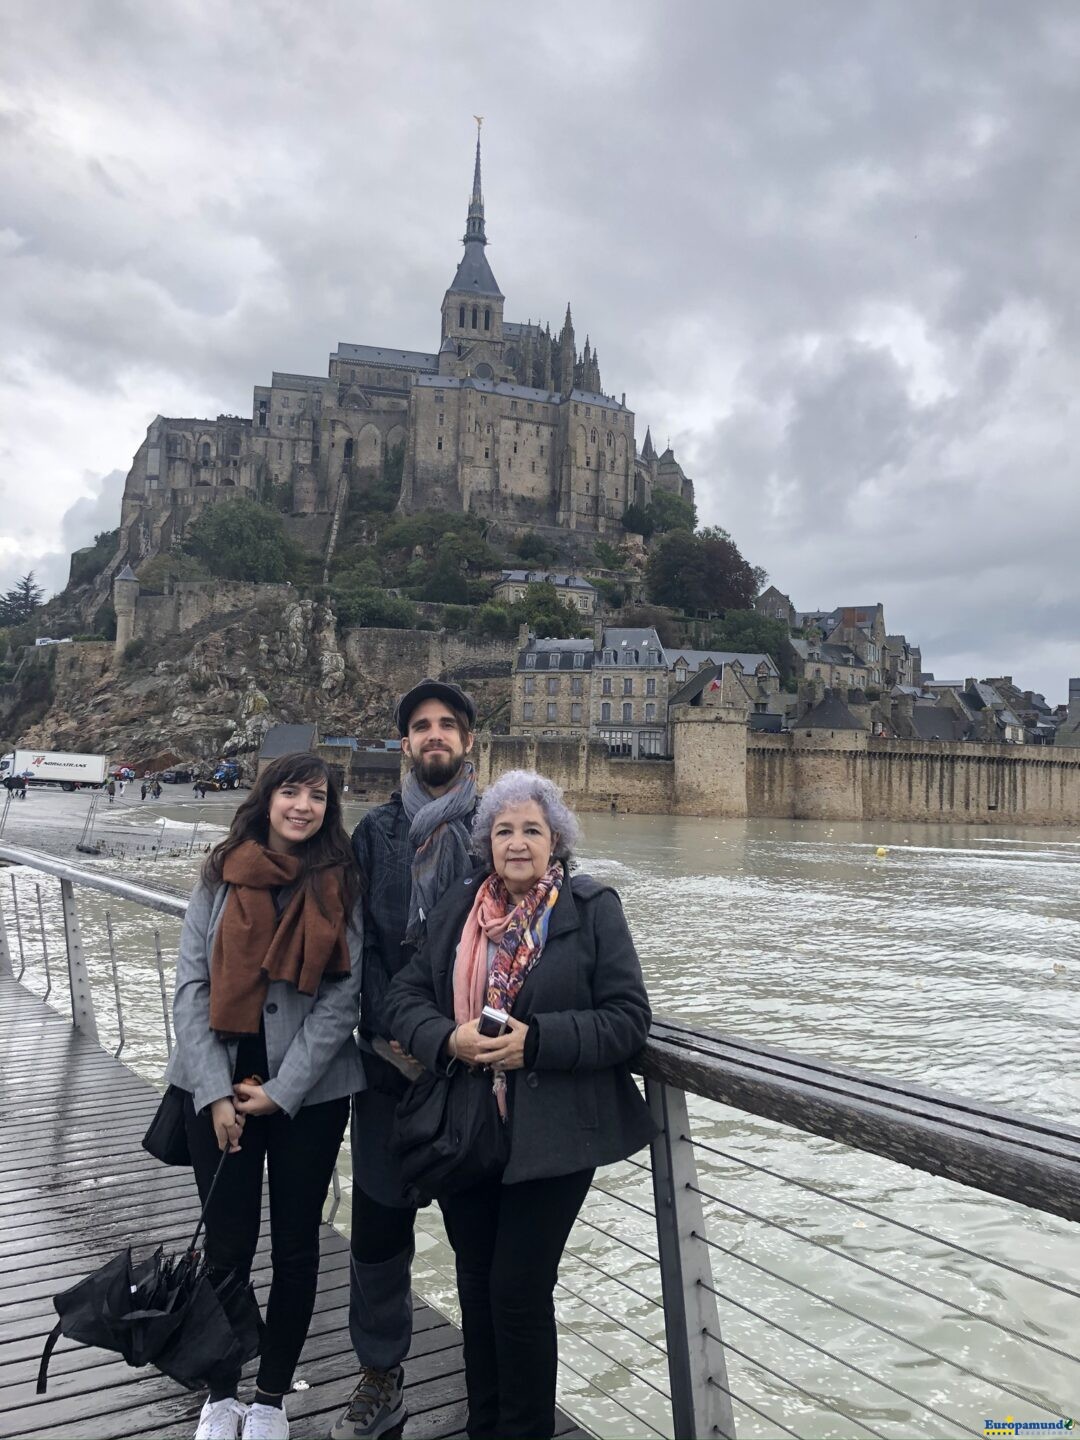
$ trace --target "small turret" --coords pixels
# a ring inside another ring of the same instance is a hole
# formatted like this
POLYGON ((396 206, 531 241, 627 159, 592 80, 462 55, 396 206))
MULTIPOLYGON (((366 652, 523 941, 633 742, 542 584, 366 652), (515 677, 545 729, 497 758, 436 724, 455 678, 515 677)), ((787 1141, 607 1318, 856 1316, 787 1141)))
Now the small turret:
POLYGON ((125 564, 122 570, 115 576, 113 584, 113 605, 116 617, 116 634, 114 648, 114 658, 119 660, 129 642, 134 639, 137 602, 140 591, 140 585, 137 577, 129 564, 125 564))
POLYGON ((568 301, 566 315, 559 341, 558 376, 560 392, 567 399, 575 386, 575 371, 576 357, 575 340, 570 305, 568 301))

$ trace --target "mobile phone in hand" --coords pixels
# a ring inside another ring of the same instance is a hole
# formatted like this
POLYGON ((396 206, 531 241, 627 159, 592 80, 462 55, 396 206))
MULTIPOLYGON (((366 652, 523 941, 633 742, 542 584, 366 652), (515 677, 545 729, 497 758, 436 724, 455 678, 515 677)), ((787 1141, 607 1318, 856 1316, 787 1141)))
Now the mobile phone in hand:
POLYGON ((485 1038, 496 1038, 503 1034, 508 1029, 509 1019, 507 1012, 490 1006, 484 1006, 478 1021, 478 1033, 485 1038))

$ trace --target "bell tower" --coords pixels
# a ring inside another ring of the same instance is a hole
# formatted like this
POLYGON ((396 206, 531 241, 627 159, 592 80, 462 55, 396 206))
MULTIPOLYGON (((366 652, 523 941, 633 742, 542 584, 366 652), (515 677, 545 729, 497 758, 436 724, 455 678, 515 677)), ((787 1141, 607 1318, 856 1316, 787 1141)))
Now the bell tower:
POLYGON ((478 120, 473 183, 467 214, 466 232, 463 237, 464 253, 442 305, 440 372, 458 375, 476 375, 480 378, 498 378, 502 368, 504 297, 498 286, 485 253, 487 244, 481 177, 481 152, 480 129, 483 117, 474 117, 478 120))

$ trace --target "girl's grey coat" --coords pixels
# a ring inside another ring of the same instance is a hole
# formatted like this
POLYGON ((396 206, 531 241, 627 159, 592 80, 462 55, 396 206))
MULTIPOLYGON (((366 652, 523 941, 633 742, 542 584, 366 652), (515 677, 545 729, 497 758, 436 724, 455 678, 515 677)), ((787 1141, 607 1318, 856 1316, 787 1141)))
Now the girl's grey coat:
MULTIPOLYGON (((561 1175, 621 1160, 649 1143, 657 1130, 630 1073, 629 1062, 646 1043, 651 1013, 637 955, 617 892, 587 875, 566 876, 551 915, 544 952, 523 983, 512 1009, 513 1017, 536 1027, 537 1043, 531 1067, 507 1072, 512 1122, 511 1154, 502 1183, 561 1175)), ((417 954, 392 982, 387 1005, 394 1037, 429 1070, 445 1068, 444 1045, 454 1028, 453 971, 457 944, 483 875, 458 880, 428 917, 426 938, 417 954)))
MULTIPOLYGON (((265 1092, 291 1117, 304 1105, 336 1099, 365 1088, 366 1083, 356 1035, 362 974, 363 927, 361 901, 356 901, 347 932, 352 973, 339 980, 323 980, 316 995, 304 995, 288 981, 270 982, 263 1009, 269 1077, 265 1092)), ((210 958, 229 888, 225 883, 215 889, 200 879, 189 901, 180 938, 174 1004, 175 1046, 165 1074, 166 1081, 191 1092, 197 1113, 217 1099, 231 1096, 238 1041, 221 1041, 209 1025, 210 958)))

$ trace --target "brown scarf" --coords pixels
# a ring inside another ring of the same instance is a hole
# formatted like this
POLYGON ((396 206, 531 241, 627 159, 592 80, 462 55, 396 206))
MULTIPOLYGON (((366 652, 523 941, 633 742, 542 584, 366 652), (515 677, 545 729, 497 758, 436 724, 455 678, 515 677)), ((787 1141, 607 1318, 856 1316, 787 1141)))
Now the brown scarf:
POLYGON ((221 875, 230 888, 216 935, 210 967, 210 1028, 226 1037, 259 1033, 262 1008, 270 981, 287 980, 303 994, 315 995, 323 975, 344 976, 351 972, 340 868, 322 870, 315 878, 326 915, 304 887, 298 888, 278 921, 271 889, 293 885, 301 875, 301 862, 293 855, 276 853, 254 841, 246 841, 226 857, 221 875))

